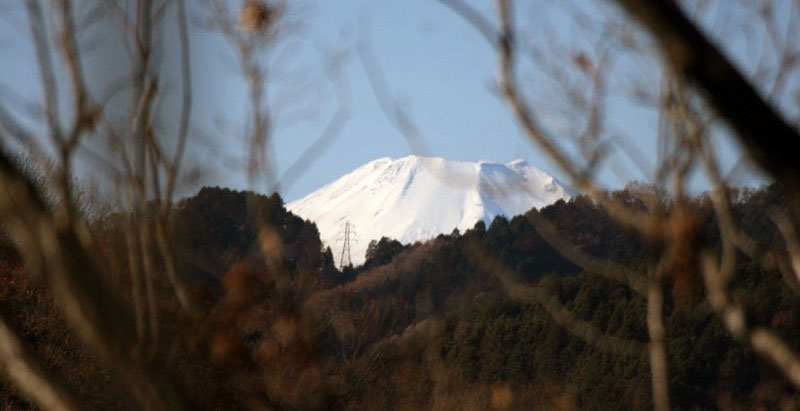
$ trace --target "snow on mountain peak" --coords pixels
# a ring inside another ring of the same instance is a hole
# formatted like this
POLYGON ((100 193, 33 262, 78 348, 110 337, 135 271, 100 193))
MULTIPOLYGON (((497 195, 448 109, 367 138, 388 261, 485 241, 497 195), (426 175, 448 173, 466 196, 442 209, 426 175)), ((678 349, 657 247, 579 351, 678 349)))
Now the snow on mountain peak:
POLYGON ((362 165, 348 174, 300 199, 286 204, 287 209, 297 215, 316 223, 323 243, 330 246, 338 265, 343 245, 341 236, 346 222, 351 224, 355 233, 351 238, 351 254, 354 265, 363 263, 369 242, 385 236, 406 243, 429 239, 441 233, 449 233, 456 228, 462 231, 473 227, 479 219, 489 224, 497 215, 513 216, 521 214, 533 207, 540 208, 561 199, 569 200, 574 193, 553 177, 520 159, 504 164, 485 161, 474 162, 446 160, 442 158, 411 155, 400 159, 381 158, 362 165))

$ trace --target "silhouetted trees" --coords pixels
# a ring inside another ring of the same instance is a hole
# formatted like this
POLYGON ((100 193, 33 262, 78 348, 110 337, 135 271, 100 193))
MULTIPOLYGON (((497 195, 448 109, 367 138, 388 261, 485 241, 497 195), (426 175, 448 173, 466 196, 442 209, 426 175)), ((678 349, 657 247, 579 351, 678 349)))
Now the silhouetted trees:
POLYGON ((364 268, 369 268, 385 264, 391 261, 393 257, 404 249, 403 245, 399 241, 385 237, 382 237, 379 241, 371 240, 366 251, 366 260, 364 264, 364 268))
MULTIPOLYGON (((557 227, 566 239, 638 272, 646 269, 648 247, 642 238, 619 224, 584 196, 508 219, 499 216, 487 228, 481 223, 463 233, 453 232, 409 247, 387 237, 370 244, 365 266, 336 270, 330 248, 322 247, 315 225, 286 212, 279 195, 266 196, 218 188, 204 188, 195 196, 179 201, 170 212, 170 234, 193 295, 204 302, 199 320, 181 315, 166 279, 155 277, 158 304, 162 309, 158 338, 173 342, 172 348, 155 354, 185 364, 178 370, 191 395, 209 407, 237 405, 246 398, 239 385, 228 383, 253 371, 272 378, 281 406, 358 408, 390 405, 398 397, 422 407, 433 402, 459 408, 467 403, 487 405, 494 387, 507 387, 521 408, 568 397, 578 408, 647 408, 651 402, 647 353, 646 300, 631 289, 596 273, 585 272, 551 246, 534 224, 540 217, 557 227), (528 286, 546 291, 578 318, 608 336, 638 344, 639 351, 613 352, 580 338, 556 322, 541 303, 512 300, 495 272, 486 268, 487 254, 528 286), (256 250, 266 234, 258 233, 259 221, 268 221, 281 250, 274 261, 256 250), (308 383, 301 391, 287 382, 300 375, 308 383)), ((669 386, 674 405, 680 408, 774 407, 786 401, 797 401, 796 394, 778 372, 746 346, 730 338, 718 318, 708 309, 701 289, 695 285, 683 299, 668 293, 664 316, 668 340, 669 386)), ((0 268, 4 276, 0 296, 19 309, 4 316, 30 331, 21 336, 27 346, 54 364, 54 371, 67 376, 72 387, 99 409, 114 404, 133 404, 121 386, 88 382, 107 379, 111 372, 78 344, 42 286, 27 276, 12 248, 3 247, 0 268)), ((734 285, 749 292, 739 296, 750 310, 746 315, 751 325, 768 325, 795 348, 800 348, 800 306, 794 290, 780 271, 746 260, 737 267, 734 285)), ((783 241, 773 226, 763 223, 763 209, 790 210, 779 186, 738 192, 732 208, 749 235, 766 251, 783 241)), ((114 214, 92 226, 103 247, 119 247, 123 214, 114 214)), ((694 212, 703 220, 708 239, 717 235, 709 203, 702 195, 693 201, 694 212)), ((4 406, 25 407, 27 403, 15 390, 0 385, 0 400, 4 406)), ((624 190, 613 194, 634 201, 641 193, 624 190)))

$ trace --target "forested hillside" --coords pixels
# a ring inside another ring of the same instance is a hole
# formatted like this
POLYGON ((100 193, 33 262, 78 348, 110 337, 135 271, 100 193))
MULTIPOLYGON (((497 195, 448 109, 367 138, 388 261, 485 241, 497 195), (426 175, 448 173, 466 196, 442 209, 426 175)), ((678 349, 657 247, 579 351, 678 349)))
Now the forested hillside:
MULTIPOLYGON (((489 409, 589 409, 650 408, 651 402, 645 297, 602 272, 617 266, 637 274, 643 274, 661 245, 622 227, 585 197, 491 222, 408 246, 386 238, 369 245, 365 265, 337 270, 314 225, 287 212, 280 197, 208 187, 178 203, 169 212, 168 238, 175 250, 177 271, 197 306, 193 314, 182 311, 165 275, 150 278, 159 315, 150 345, 137 347, 155 368, 164 363, 180 365, 168 370, 197 408, 239 408, 258 400, 275 408, 408 409, 489 409), (587 254, 604 264, 583 264, 587 254)), ((741 408, 797 406, 798 395, 775 369, 729 335, 706 302, 701 277, 672 277, 664 312, 671 396, 675 408, 741 408)), ((6 239, 0 249, 0 296, 15 310, 2 314, 24 331, 24 344, 47 361, 57 378, 97 409, 137 408, 102 360, 86 352, 66 324, 39 280, 28 275, 6 239)), ((754 245, 752 255, 741 255, 731 290, 745 304, 748 324, 770 326, 795 349, 800 348, 799 280, 781 273, 786 246, 768 214, 781 209, 795 222, 800 221, 777 186, 732 192, 734 217, 754 245)), ((129 274, 123 213, 100 217, 90 225, 99 258, 115 276, 106 280, 122 298, 129 298, 136 283, 129 274)), ((714 244, 720 238, 709 199, 700 196, 692 202, 692 214, 703 228, 697 241, 714 244)), ((612 195, 644 209, 643 195, 660 195, 657 189, 635 185, 612 195)), ((4 408, 23 409, 30 406, 9 384, 0 384, 0 402, 4 408)), ((166 273, 166 262, 155 258, 153 272, 166 273)))

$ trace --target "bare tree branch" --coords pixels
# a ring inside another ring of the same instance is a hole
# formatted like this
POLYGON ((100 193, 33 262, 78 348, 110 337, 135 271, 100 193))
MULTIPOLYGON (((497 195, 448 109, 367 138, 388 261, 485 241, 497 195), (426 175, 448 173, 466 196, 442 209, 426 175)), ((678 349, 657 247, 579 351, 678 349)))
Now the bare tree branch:
POLYGON ((89 240, 85 230, 75 221, 56 219, 51 215, 36 188, 17 168, 4 153, 0 150, 0 212, 9 231, 14 237, 27 269, 32 273, 46 279, 50 289, 70 324, 90 347, 106 358, 127 381, 143 404, 163 408, 186 409, 188 404, 163 369, 153 370, 141 363, 136 356, 132 356, 136 339, 130 333, 134 329, 132 318, 126 308, 109 293, 98 267, 88 251, 89 240))
POLYGON ((646 279, 634 271, 628 268, 607 259, 595 258, 567 241, 549 221, 537 213, 527 215, 527 219, 546 242, 564 257, 585 271, 600 275, 627 286, 645 298, 648 294, 648 287, 646 279))
POLYGON ((366 31, 368 27, 365 22, 367 17, 363 17, 357 45, 358 55, 368 79, 372 90, 384 115, 401 134, 406 140, 412 152, 426 156, 430 155, 430 150, 416 125, 403 106, 397 103, 392 96, 389 86, 384 76, 366 31))
POLYGON ((652 386, 654 409, 658 411, 666 411, 670 409, 669 386, 668 371, 665 338, 665 330, 663 320, 663 308, 664 304, 663 289, 663 281, 664 265, 669 264, 666 258, 662 260, 651 272, 647 297, 647 324, 650 341, 649 346, 652 386))
POLYGON ((651 216, 632 210, 609 199, 606 193, 595 186, 590 175, 579 170, 573 165, 573 161, 556 145, 555 139, 544 130, 536 119, 533 112, 518 91, 514 72, 515 62, 515 32, 513 22, 513 17, 509 0, 497 0, 498 19, 500 23, 500 30, 498 44, 499 65, 497 80, 506 102, 527 136, 543 150, 568 176, 573 183, 596 201, 600 202, 613 217, 624 224, 638 229, 645 234, 659 234, 649 232, 655 226, 651 224, 651 216))
POLYGON ((79 404, 68 390, 57 383, 54 377, 48 374, 44 369, 30 354, 26 352, 25 348, 8 324, 0 316, 0 364, 10 378, 24 394, 30 398, 43 409, 54 411, 64 411, 85 409, 86 404, 79 404))
POLYGON ((26 0, 26 4, 30 21, 31 34, 33 39, 40 74, 43 97, 43 102, 48 125, 50 130, 50 137, 59 144, 62 140, 62 135, 58 110, 58 90, 55 78, 49 43, 47 39, 44 19, 39 0, 26 0))
POLYGON ((558 296, 551 293, 541 284, 532 286, 522 284, 514 279, 514 274, 500 261, 488 255, 476 247, 471 254, 473 261, 480 270, 490 275, 496 276, 500 280, 510 297, 519 301, 536 302, 540 304, 556 323, 575 336, 583 340, 597 349, 621 356, 636 356, 643 352, 645 348, 639 341, 620 338, 603 332, 588 322, 576 317, 572 312, 559 301, 558 296))
POLYGON ((450 8, 477 29, 488 43, 494 47, 500 37, 495 29, 489 20, 471 6, 465 2, 460 0, 439 0, 441 3, 450 8))
POLYGON ((166 205, 170 204, 175 187, 178 172, 184 154, 189 128, 192 105, 192 90, 191 61, 190 44, 188 34, 187 20, 184 0, 177 0, 177 15, 181 48, 181 66, 182 96, 180 122, 178 134, 178 143, 174 157, 169 171, 166 192, 166 205))
POLYGON ((750 329, 747 324, 743 307, 729 298, 721 279, 727 276, 719 272, 719 267, 711 253, 706 253, 703 257, 703 275, 708 293, 709 302, 721 318, 724 325, 734 337, 749 344, 760 356, 770 361, 796 388, 800 390, 800 357, 776 335, 767 329, 759 327, 750 329))
POLYGON ((800 165, 796 160, 794 148, 800 140, 797 130, 786 122, 759 94, 734 66, 688 18, 680 8, 677 2, 670 0, 614 0, 652 33, 676 71, 686 78, 691 84, 704 92, 707 100, 726 120, 736 130, 736 134, 753 159, 776 179, 796 191, 800 190, 800 165))

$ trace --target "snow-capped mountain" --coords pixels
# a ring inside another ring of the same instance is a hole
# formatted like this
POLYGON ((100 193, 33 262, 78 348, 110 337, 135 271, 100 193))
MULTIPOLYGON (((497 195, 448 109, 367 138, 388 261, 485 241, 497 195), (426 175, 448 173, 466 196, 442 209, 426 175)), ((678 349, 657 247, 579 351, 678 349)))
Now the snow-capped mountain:
POLYGON ((441 233, 449 233, 456 228, 462 231, 473 227, 479 219, 489 224, 498 214, 510 217, 523 213, 534 207, 540 208, 561 199, 569 200, 575 193, 553 177, 521 160, 517 160, 504 164, 482 161, 475 162, 446 160, 442 158, 411 156, 398 159, 383 158, 367 163, 348 174, 300 199, 286 204, 287 209, 297 215, 315 222, 320 232, 322 241, 331 247, 338 265, 341 254, 344 228, 348 221, 352 228, 350 245, 353 264, 363 263, 369 242, 385 236, 406 243, 429 239, 441 233))

